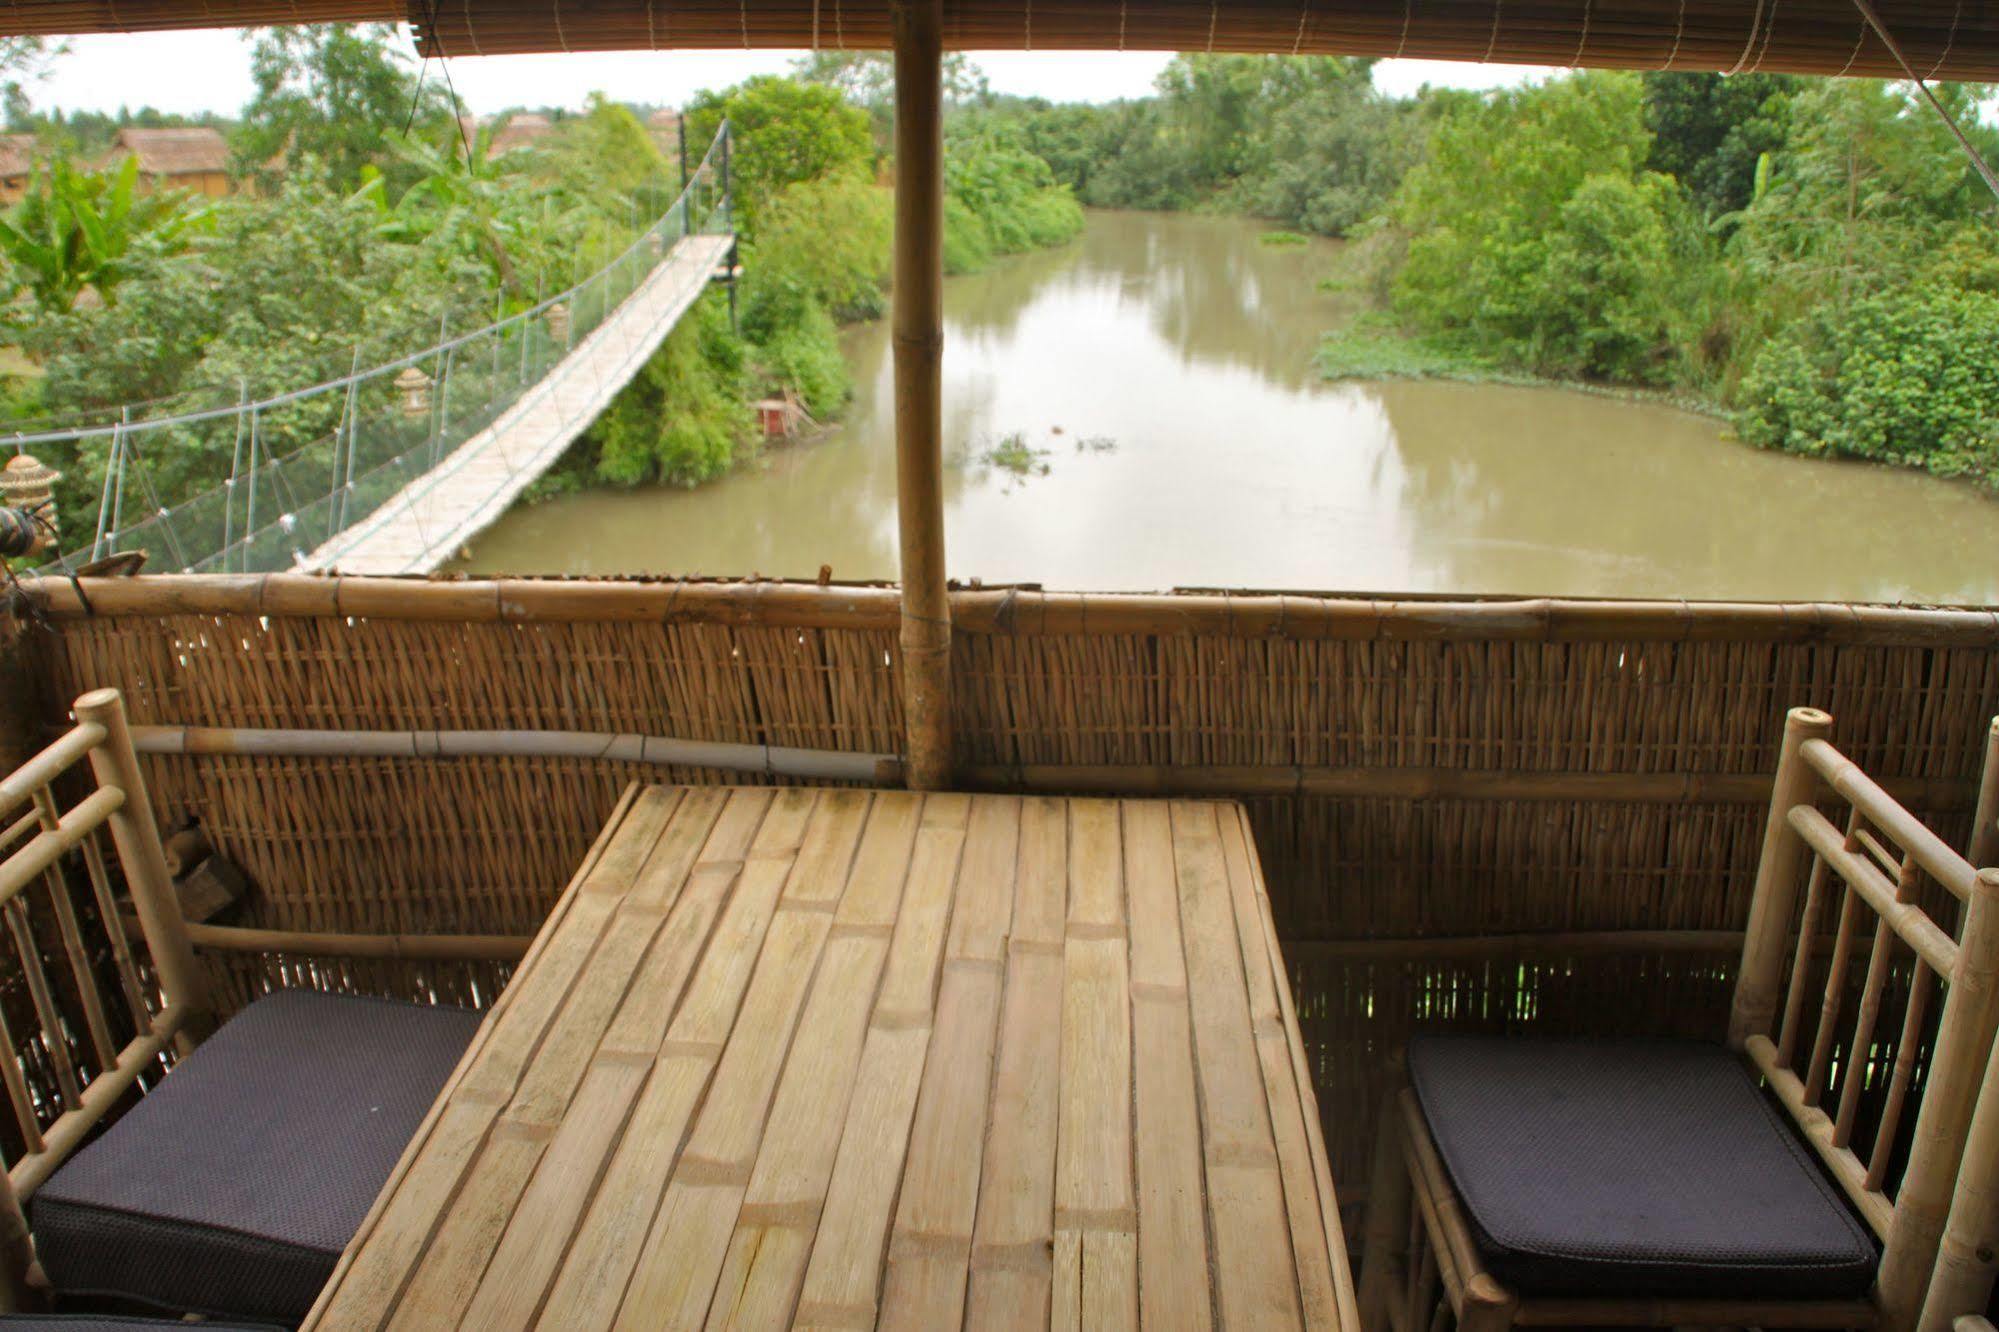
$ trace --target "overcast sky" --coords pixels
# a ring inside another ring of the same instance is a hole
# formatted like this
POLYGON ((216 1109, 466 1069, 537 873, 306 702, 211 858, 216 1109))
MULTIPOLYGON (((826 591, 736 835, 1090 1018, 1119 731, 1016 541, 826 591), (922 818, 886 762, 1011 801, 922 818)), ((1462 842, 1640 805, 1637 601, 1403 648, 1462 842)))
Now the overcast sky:
MULTIPOLYGON (((251 95, 248 40, 235 30, 78 37, 30 95, 37 106, 112 111, 149 105, 166 112, 236 114, 251 95)), ((702 51, 452 58, 449 71, 457 92, 478 113, 519 105, 580 106, 591 91, 601 91, 617 100, 678 106, 701 88, 726 86, 756 73, 785 71, 797 53, 702 51)), ((1011 52, 973 53, 996 91, 1064 100, 1104 101, 1145 95, 1170 56, 1162 53, 1011 52)), ((1536 67, 1402 60, 1377 65, 1376 82, 1393 93, 1411 93, 1424 82, 1473 89, 1511 84, 1549 72, 1536 67)), ((427 77, 441 77, 434 62, 427 77)))

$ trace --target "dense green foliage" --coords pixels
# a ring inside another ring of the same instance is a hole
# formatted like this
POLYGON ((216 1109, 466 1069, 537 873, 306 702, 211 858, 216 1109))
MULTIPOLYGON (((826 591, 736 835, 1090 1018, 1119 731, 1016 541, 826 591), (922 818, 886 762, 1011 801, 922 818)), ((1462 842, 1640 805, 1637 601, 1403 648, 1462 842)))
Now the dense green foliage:
MULTIPOLYGON (((71 154, 101 151, 121 125, 174 123, 155 114, 43 116, 10 102, 9 116, 47 146, 26 200, 0 221, 4 334, 40 373, 8 382, 11 412, 97 422, 131 402, 157 413, 217 405, 319 382, 433 343, 441 329, 466 329, 536 305, 602 266, 673 200, 681 181, 633 110, 596 96, 581 114, 558 113, 530 148, 496 149, 498 123, 462 124, 446 92, 423 80, 386 27, 314 26, 258 33, 252 56, 256 93, 229 137, 242 192, 212 201, 142 191, 130 160, 114 170, 84 170, 71 154)), ((695 99, 684 127, 697 154, 725 116, 733 126, 730 180, 744 275, 734 296, 709 294, 565 459, 554 484, 697 484, 725 472, 753 443, 751 399, 791 392, 818 418, 836 415, 852 390, 837 325, 886 310, 891 229, 885 123, 887 63, 876 55, 819 59, 801 79, 763 77, 695 99)), ((954 132, 949 152, 953 271, 1076 234, 1082 212, 1043 161, 1005 138, 954 132)), ((229 468, 227 431, 144 458, 145 481, 171 505, 215 486, 229 468)), ((259 448, 274 455, 326 437, 339 421, 340 396, 330 394, 261 418, 259 448)), ((66 472, 62 509, 88 515, 103 476, 104 445, 48 459, 66 472)), ((975 71, 961 60, 953 67, 963 98, 984 96, 975 71)), ((37 45, 13 64, 0 46, 0 78, 48 53, 37 45)))
POLYGON ((255 94, 232 144, 241 172, 268 177, 278 170, 296 170, 310 159, 322 162, 335 182, 357 178, 364 165, 383 163, 385 137, 396 128, 416 124, 427 136, 442 140, 453 120, 451 103, 441 88, 420 81, 411 60, 393 46, 394 30, 386 26, 306 25, 258 30, 251 56, 255 94))
POLYGON ((873 153, 866 112, 844 101, 834 88, 775 76, 759 76, 727 91, 700 93, 687 112, 688 144, 707 144, 724 118, 731 124, 735 146, 730 165, 738 228, 753 236, 764 209, 787 187, 830 177, 869 174, 873 153))
POLYGON ((1670 378, 1686 315, 1682 276, 1705 258, 1706 239, 1672 178, 1643 169, 1649 148, 1640 80, 1629 74, 1588 74, 1463 105, 1438 123, 1425 160, 1409 172, 1396 197, 1392 218, 1409 235, 1406 260, 1394 287, 1396 308, 1419 327, 1449 334, 1480 354, 1516 360, 1539 373, 1648 382, 1670 378))
POLYGON ((119 285, 143 267, 146 258, 176 253, 210 216, 176 195, 143 195, 138 192, 137 161, 128 157, 117 168, 93 172, 79 169, 60 152, 38 163, 23 199, 10 217, 0 219, 0 256, 5 256, 8 299, 24 287, 37 309, 68 313, 87 289, 107 305, 115 304, 119 285))
MULTIPOLYGON (((1802 452, 1864 457, 1999 480, 1999 339, 1993 336, 1992 292, 1999 291, 1998 208, 1949 134, 1905 86, 1871 81, 1580 73, 1519 90, 1456 99, 1437 114, 1421 161, 1407 172, 1373 230, 1370 251, 1389 256, 1387 291, 1402 328, 1429 349, 1532 375, 1668 388, 1732 410, 1745 440, 1802 452)), ((1976 117, 1979 89, 1943 88, 1939 94, 1991 153, 1999 137, 1976 117)))
MULTIPOLYGON (((1152 97, 1100 107, 992 97, 960 113, 955 128, 1033 153, 1087 205, 1240 211, 1295 231, 1353 237, 1335 284, 1372 300, 1375 313, 1327 341, 1328 373, 1440 374, 1582 380, 1669 390, 1738 413, 1743 437, 1771 446, 1883 458, 1999 479, 1989 375, 1999 344, 1976 320, 1999 283, 1998 209, 1945 129, 1905 84, 1769 75, 1579 73, 1485 95, 1426 89, 1411 99, 1388 98, 1373 86, 1370 62, 1329 58, 1184 55, 1171 62, 1152 97), (1886 385, 1897 382, 1959 397, 1926 426, 1891 411, 1886 385), (1859 302, 1875 341, 1832 317, 1859 302), (1935 340, 1955 324, 1962 341, 1948 356, 1935 340)), ((1944 86, 1937 93, 1992 157, 1999 157, 1999 132, 1977 114, 1985 89, 1944 86)))
POLYGON ((1756 354, 1742 382, 1739 432, 1752 443, 1810 454, 1838 454, 1925 467, 1943 474, 1991 473, 1999 443, 1999 295, 1941 284, 1921 288, 1887 291, 1844 306, 1823 305, 1788 327, 1756 354))
MULTIPOLYGON (((570 485, 586 465, 595 480, 627 485, 656 480, 693 483, 713 476, 724 432, 733 436, 737 452, 749 447, 751 423, 740 398, 792 392, 817 419, 826 420, 843 408, 853 388, 837 335, 840 322, 879 316, 887 307, 892 227, 890 192, 877 183, 887 132, 870 126, 870 107, 879 112, 887 84, 880 56, 840 56, 811 61, 801 80, 765 76, 698 98, 688 114, 689 140, 700 143, 726 117, 735 145, 731 163, 737 225, 745 272, 739 294, 740 338, 669 341, 640 386, 619 396, 565 467, 570 485), (660 427, 662 406, 689 411, 701 425, 660 427), (716 405, 728 397, 716 385, 733 387, 737 406, 726 432, 716 405), (595 464, 579 461, 595 448, 595 464)), ((1071 192, 1056 183, 1047 163, 1003 136, 955 123, 947 141, 946 264, 948 272, 972 272, 996 256, 1062 243, 1081 231, 1083 216, 1071 192)))
POLYGON ((1053 105, 1037 100, 997 99, 958 118, 1047 162, 1055 178, 1091 206, 1159 209, 1211 206, 1249 212, 1310 233, 1343 234, 1378 210, 1420 148, 1422 116, 1416 107, 1384 97, 1371 85, 1371 61, 1339 58, 1190 55, 1178 57, 1162 75, 1158 97, 1106 106, 1053 105))
POLYGON ((743 400, 748 381, 744 342, 730 329, 725 299, 713 294, 703 297, 618 399, 616 410, 606 412, 588 431, 588 442, 596 451, 595 472, 601 480, 624 486, 655 482, 692 486, 724 474, 733 465, 744 435, 743 400))

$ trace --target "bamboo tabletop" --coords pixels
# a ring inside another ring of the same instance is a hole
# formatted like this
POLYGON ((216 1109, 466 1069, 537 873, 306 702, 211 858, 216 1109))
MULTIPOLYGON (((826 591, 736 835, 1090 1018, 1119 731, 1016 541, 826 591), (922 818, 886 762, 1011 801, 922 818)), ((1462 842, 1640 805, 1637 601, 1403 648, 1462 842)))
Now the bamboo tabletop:
POLYGON ((1074 800, 837 790, 646 787, 628 791, 362 1226, 307 1327, 520 1328, 1116 1326, 1355 1327, 1352 1295, 1319 1123, 1260 871, 1240 808, 1227 802, 1074 800))

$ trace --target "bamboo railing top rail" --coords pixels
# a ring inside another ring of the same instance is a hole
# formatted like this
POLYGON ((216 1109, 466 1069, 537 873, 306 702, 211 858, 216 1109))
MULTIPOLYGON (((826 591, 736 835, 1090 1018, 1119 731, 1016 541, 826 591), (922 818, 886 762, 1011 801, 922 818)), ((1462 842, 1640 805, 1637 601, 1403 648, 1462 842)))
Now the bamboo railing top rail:
MULTIPOLYGON (((1085 0, 1038 6, 1018 0, 944 0, 942 37, 946 49, 1214 51, 1375 56, 1623 68, 1900 76, 1895 60, 1848 0, 1698 0, 1288 0, 1085 0)), ((0 35, 77 33, 315 22, 410 21, 426 56, 630 49, 826 48, 883 49, 891 46, 894 0, 613 0, 608 1, 474 0, 444 6, 393 0, 21 0, 0 10, 0 35)), ((1999 8, 1950 0, 1898 0, 1881 6, 1886 25, 1920 73, 1944 79, 1988 80, 1999 76, 1999 8)))
MULTIPOLYGON (((1315 640, 1643 641, 1813 643, 1856 645, 1999 646, 1999 609, 1794 602, 1617 601, 1551 598, 1414 599, 1298 594, 1133 594, 973 588, 950 593, 953 627, 967 634, 1012 636, 1141 634, 1315 640)), ((148 575, 139 577, 24 580, 21 585, 36 610, 55 618, 236 614, 280 618, 363 618, 478 623, 651 622, 894 631, 901 598, 894 586, 760 581, 665 581, 556 579, 430 580, 274 573, 259 575, 148 575)))

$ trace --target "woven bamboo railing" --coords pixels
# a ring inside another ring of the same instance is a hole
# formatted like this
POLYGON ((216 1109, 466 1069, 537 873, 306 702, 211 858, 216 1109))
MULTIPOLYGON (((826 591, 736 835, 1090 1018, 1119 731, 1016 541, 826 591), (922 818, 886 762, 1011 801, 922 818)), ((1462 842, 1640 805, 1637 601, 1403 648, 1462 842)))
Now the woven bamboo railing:
MULTIPOLYGON (((1383 1055, 1418 1025, 1567 1032, 1650 1031, 1708 1038, 1722 1030, 1785 708, 1810 703, 1840 718, 1841 748, 1955 847, 1964 847, 1999 686, 1999 618, 1989 611, 1810 605, 1395 600, 1227 595, 1125 597, 981 589, 952 594, 955 759, 959 778, 993 786, 1241 794, 1263 859, 1340 1177, 1358 1194, 1383 1055)), ((896 756, 903 744, 894 589, 762 583, 421 582, 271 577, 84 581, 40 583, 26 649, 48 699, 117 684, 137 724, 300 731, 579 732, 896 756)), ((225 1006, 274 978, 484 1001, 506 973, 502 940, 530 935, 627 780, 745 780, 743 773, 563 756, 357 757, 183 753, 142 758, 163 817, 191 814, 257 886, 241 929, 382 936, 453 935, 493 940, 456 957, 286 955, 203 950, 225 1006)))

